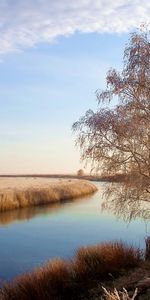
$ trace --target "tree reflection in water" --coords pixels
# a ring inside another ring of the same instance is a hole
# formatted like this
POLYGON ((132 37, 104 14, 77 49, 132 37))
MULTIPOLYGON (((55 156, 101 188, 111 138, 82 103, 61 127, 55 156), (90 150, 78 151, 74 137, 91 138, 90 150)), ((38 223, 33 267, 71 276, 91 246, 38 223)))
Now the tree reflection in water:
POLYGON ((136 176, 133 178, 127 179, 123 182, 119 183, 112 183, 105 189, 104 194, 104 200, 102 204, 102 211, 107 210, 107 211, 111 211, 117 218, 120 218, 129 223, 133 220, 140 218, 146 221, 150 220, 150 197, 149 182, 142 178, 136 177, 136 176))

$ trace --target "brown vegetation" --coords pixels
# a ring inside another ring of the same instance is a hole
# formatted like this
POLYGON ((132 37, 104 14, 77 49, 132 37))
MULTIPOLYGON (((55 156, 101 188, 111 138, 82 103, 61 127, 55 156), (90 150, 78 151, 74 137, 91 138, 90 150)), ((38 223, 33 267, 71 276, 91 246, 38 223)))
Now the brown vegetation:
POLYGON ((115 243, 106 243, 93 247, 86 247, 79 249, 73 261, 67 262, 58 259, 50 262, 46 265, 30 273, 21 276, 17 278, 12 282, 3 286, 0 292, 0 300, 35 300, 48 299, 63 300, 80 299, 83 294, 85 295, 88 289, 97 285, 102 280, 110 280, 110 272, 112 277, 117 277, 125 270, 136 267, 141 263, 142 259, 141 255, 138 249, 124 245, 121 243, 113 242, 115 243))
POLYGON ((71 199, 86 195, 94 192, 98 189, 94 185, 87 181, 75 180, 67 180, 53 181, 46 179, 24 179, 26 178, 17 179, 13 178, 9 182, 7 178, 0 181, 0 212, 3 212, 9 210, 31 206, 41 205, 43 204, 54 203, 71 199))
POLYGON ((123 268, 128 269, 133 267, 137 265, 137 262, 139 262, 141 256, 140 251, 134 251, 136 250, 132 247, 125 246, 124 244, 116 242, 112 242, 114 243, 105 243, 95 246, 87 247, 83 247, 77 251, 76 258, 76 262, 77 266, 83 270, 84 268, 84 273, 88 273, 88 277, 93 271, 93 267, 95 271, 95 276, 102 277, 102 276, 106 277, 109 272, 115 274, 115 271, 118 275, 119 268, 121 270, 123 268))

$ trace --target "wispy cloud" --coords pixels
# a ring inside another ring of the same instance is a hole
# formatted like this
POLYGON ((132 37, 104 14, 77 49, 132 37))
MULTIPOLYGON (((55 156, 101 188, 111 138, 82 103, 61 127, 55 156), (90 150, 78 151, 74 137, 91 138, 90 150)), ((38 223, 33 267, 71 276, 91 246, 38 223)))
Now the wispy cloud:
POLYGON ((89 32, 124 32, 129 30, 133 27, 137 27, 142 22, 150 22, 150 2, 147 0, 93 0, 37 0, 0 0, 0 53, 6 53, 19 50, 28 47, 32 47, 38 43, 54 41, 58 36, 67 36, 77 31, 86 33, 89 32))

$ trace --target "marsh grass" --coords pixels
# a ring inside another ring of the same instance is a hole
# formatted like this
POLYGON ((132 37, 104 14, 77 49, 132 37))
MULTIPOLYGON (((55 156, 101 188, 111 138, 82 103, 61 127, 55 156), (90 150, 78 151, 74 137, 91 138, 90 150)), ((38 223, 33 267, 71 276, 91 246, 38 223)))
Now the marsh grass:
POLYGON ((77 252, 75 257, 71 262, 66 262, 58 259, 51 261, 44 266, 24 275, 18 277, 14 281, 3 286, 0 292, 0 300, 40 300, 44 299, 63 300, 80 299, 80 296, 85 293, 88 288, 98 284, 100 280, 104 278, 107 279, 110 277, 109 272, 114 276, 119 276, 121 271, 130 269, 139 265, 142 259, 141 255, 138 249, 134 249, 123 244, 114 242, 115 243, 107 243, 92 247, 80 248, 77 252))
POLYGON ((28 179, 23 181, 13 178, 11 183, 7 184, 7 179, 1 183, 0 188, 0 212, 3 212, 9 210, 26 207, 33 206, 41 205, 51 203, 55 203, 68 200, 89 194, 95 192, 97 189, 93 184, 87 181, 79 180, 66 180, 50 182, 52 181, 47 179, 37 180, 33 179, 28 179))
POLYGON ((138 265, 138 264, 141 259, 141 252, 132 247, 127 246, 120 242, 114 242, 110 243, 104 243, 96 246, 86 247, 79 248, 76 254, 75 261, 75 270, 79 277, 79 280, 86 279, 86 281, 92 280, 92 279, 96 280, 100 278, 111 278, 110 276, 117 276, 121 273, 123 269, 127 270, 128 269, 133 268, 138 265))
POLYGON ((0 299, 20 300, 35 299, 41 300, 48 299, 67 299, 70 295, 70 271, 66 263, 61 260, 57 259, 48 263, 44 266, 30 273, 20 276, 13 281, 12 284, 8 284, 3 287, 1 292, 0 299))

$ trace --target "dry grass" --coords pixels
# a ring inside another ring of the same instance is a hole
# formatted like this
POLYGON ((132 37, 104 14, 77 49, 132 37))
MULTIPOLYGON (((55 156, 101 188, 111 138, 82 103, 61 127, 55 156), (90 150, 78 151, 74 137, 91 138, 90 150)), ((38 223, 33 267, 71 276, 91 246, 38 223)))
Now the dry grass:
POLYGON ((84 247, 78 250, 76 255, 75 264, 76 272, 79 274, 80 280, 83 278, 90 280, 90 278, 94 277, 94 279, 104 278, 108 278, 109 274, 118 275, 124 269, 128 269, 133 268, 138 265, 141 259, 141 254, 139 250, 136 250, 132 247, 127 246, 122 243, 116 242, 110 243, 105 243, 95 246, 88 247, 84 247), (93 274, 94 271, 94 276, 93 274))
POLYGON ((42 267, 28 274, 16 278, 12 283, 4 285, 0 292, 0 300, 40 300, 44 299, 63 300, 80 299, 81 295, 86 293, 87 289, 96 285, 97 285, 102 278, 108 279, 110 273, 115 276, 118 276, 122 270, 126 270, 138 266, 141 261, 141 258, 139 250, 128 247, 120 243, 100 244, 99 246, 83 248, 79 249, 73 261, 69 262, 65 262, 61 260, 54 260, 42 267))
POLYGON ((5 285, 2 290, 0 296, 1 300, 5 299, 14 300, 24 300, 35 299, 39 300, 50 299, 69 299, 70 293, 70 272, 68 268, 67 263, 65 263, 61 260, 57 259, 50 262, 45 266, 38 269, 32 272, 21 276, 15 279, 11 285, 5 285))
POLYGON ((41 205, 43 204, 54 203, 71 199, 86 195, 95 192, 97 189, 93 184, 87 181, 77 180, 55 180, 44 178, 12 178, 6 179, 0 179, 0 212, 3 212, 9 210, 31 206, 41 205))
POLYGON ((104 288, 103 287, 104 293, 104 298, 103 296, 102 300, 134 300, 136 298, 138 290, 136 288, 133 295, 133 296, 130 297, 126 289, 124 287, 122 293, 120 290, 118 293, 117 289, 113 289, 115 290, 112 292, 108 291, 104 288))

